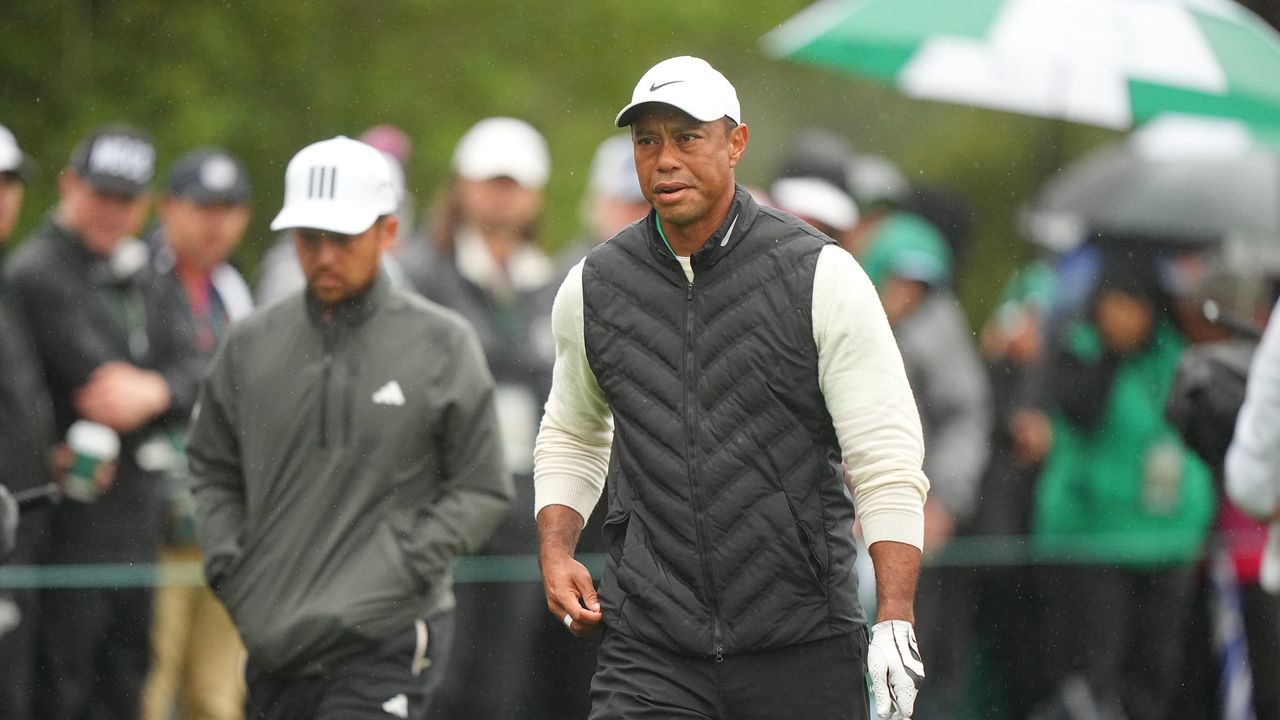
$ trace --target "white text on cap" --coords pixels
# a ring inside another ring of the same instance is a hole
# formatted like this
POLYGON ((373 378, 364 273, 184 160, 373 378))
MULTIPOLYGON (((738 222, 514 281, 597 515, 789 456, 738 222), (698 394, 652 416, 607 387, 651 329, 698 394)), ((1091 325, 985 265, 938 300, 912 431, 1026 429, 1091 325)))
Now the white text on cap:
POLYGON ((144 184, 150 181, 153 171, 155 152, 150 144, 135 138, 119 135, 107 135, 97 140, 92 147, 87 166, 88 174, 118 177, 140 184, 144 184))

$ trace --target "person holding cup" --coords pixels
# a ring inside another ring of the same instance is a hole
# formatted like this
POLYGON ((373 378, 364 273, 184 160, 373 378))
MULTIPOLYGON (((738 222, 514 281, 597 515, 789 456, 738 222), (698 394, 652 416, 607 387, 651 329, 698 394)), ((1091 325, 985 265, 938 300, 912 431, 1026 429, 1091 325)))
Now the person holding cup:
MULTIPOLYGON (((168 297, 150 269, 146 247, 136 236, 147 216, 156 151, 145 135, 127 126, 109 126, 94 131, 77 144, 58 179, 59 205, 10 258, 4 273, 16 308, 30 330, 49 390, 58 434, 86 454, 106 461, 111 454, 110 432, 119 436, 119 457, 109 483, 104 468, 75 463, 63 480, 73 499, 51 509, 45 558, 49 564, 149 564, 156 558, 160 523, 160 472, 150 457, 167 429, 189 417, 197 391, 201 366, 190 341, 191 325, 176 314, 182 299, 168 297), (98 424, 83 445, 79 420, 98 424)), ((152 591, 146 587, 43 588, 40 601, 40 650, 46 661, 40 665, 38 717, 78 717, 92 710, 104 717, 138 717, 141 687, 148 668, 152 591)))

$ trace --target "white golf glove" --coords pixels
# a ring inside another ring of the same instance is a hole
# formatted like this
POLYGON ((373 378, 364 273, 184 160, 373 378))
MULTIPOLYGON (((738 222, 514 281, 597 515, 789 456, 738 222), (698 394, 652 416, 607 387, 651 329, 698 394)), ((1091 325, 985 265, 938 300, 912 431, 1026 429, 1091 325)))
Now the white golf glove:
POLYGON ((883 720, 909 720, 912 716, 919 686, 925 675, 924 668, 912 625, 904 620, 890 620, 875 624, 871 629, 867 661, 876 713, 883 720))

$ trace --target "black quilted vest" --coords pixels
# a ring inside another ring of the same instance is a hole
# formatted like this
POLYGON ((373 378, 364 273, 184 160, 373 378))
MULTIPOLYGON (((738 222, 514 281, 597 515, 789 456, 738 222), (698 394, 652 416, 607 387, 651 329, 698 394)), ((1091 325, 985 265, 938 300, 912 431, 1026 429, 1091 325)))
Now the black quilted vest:
POLYGON ((609 507, 605 530, 609 558, 600 591, 607 624, 617 631, 684 654, 720 656, 800 643, 850 633, 864 622, 854 578, 853 506, 842 480, 841 451, 819 387, 811 313, 815 267, 821 248, 831 241, 791 216, 758 206, 740 186, 726 222, 692 258, 696 281, 691 285, 655 228, 653 213, 589 254, 583 269, 586 356, 614 415, 615 431, 607 485, 609 507))

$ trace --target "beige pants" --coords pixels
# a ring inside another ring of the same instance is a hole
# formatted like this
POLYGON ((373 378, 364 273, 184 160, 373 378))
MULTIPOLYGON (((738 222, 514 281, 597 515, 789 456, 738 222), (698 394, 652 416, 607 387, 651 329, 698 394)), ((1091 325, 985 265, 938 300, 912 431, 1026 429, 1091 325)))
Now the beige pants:
MULTIPOLYGON (((245 650, 225 609, 213 593, 205 586, 162 586, 156 592, 152 640, 153 657, 143 696, 143 720, 170 720, 175 703, 183 720, 238 720, 243 719, 245 650)), ((197 549, 165 549, 162 554, 162 563, 199 563, 201 555, 197 549)))

